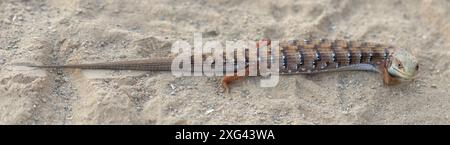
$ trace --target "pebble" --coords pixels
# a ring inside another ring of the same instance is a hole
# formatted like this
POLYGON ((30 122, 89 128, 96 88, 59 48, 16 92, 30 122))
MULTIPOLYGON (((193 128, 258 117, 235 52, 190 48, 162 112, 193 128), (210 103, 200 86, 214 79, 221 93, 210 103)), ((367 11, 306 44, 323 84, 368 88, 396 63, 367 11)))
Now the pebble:
POLYGON ((331 29, 334 31, 335 31, 337 27, 334 25, 330 27, 332 28, 331 29))
POLYGON ((122 54, 122 55, 117 56, 120 58, 127 58, 127 55, 122 54))
POLYGON ((61 79, 57 78, 56 77, 55 82, 59 83, 60 81, 61 83, 61 79))
POLYGON ((82 9, 76 9, 76 14, 80 14, 84 11, 82 9))
POLYGON ((32 10, 32 7, 31 6, 27 6, 26 8, 25 6, 25 10, 30 11, 32 10))
POLYGON ((43 97, 42 99, 41 97, 41 101, 44 103, 48 102, 47 101, 47 98, 43 97))
POLYGON ((423 34, 422 39, 427 39, 427 37, 428 36, 424 35, 423 34))
POLYGON ((240 92, 240 96, 243 97, 247 97, 250 93, 248 90, 244 90, 240 92))
POLYGON ((206 111, 205 114, 209 114, 213 112, 214 110, 215 109, 210 109, 206 111))
POLYGON ((436 84, 432 84, 431 87, 432 88, 437 88, 437 85, 436 84))
POLYGON ((100 47, 104 47, 106 44, 106 43, 102 41, 101 43, 100 41, 100 47))
POLYGON ((131 95, 132 96, 136 96, 140 95, 136 92, 131 92, 130 96, 131 95))
POLYGON ((47 10, 49 8, 45 5, 41 5, 40 8, 42 10, 47 10))

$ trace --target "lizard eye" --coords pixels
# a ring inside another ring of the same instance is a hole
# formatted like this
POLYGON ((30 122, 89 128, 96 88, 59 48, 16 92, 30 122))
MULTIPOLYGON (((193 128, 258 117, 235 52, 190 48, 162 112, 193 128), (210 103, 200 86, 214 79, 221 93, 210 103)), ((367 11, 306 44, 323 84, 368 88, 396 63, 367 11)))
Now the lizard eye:
POLYGON ((399 62, 397 67, 400 69, 403 69, 403 65, 400 63, 399 62))
POLYGON ((417 70, 419 70, 419 65, 417 64, 415 68, 417 70))

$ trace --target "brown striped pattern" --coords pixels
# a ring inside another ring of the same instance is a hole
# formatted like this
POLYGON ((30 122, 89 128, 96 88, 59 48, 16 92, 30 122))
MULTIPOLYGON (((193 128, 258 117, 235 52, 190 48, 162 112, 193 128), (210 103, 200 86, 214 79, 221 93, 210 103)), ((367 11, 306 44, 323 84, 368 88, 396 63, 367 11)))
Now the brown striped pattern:
MULTIPOLYGON (((279 71, 282 74, 313 73, 334 70, 338 70, 347 66, 354 66, 360 64, 369 64, 373 66, 381 63, 386 60, 393 47, 386 45, 355 41, 317 39, 312 40, 293 40, 280 43, 279 71)), ((34 67, 50 68, 70 68, 93 69, 134 70, 157 71, 171 71, 171 65, 174 58, 155 58, 153 59, 139 60, 116 62, 111 62, 87 64, 52 65, 38 66, 34 65, 34 67)), ((248 50, 242 54, 246 58, 245 62, 239 62, 237 58, 237 54, 235 51, 234 56, 227 57, 224 53, 223 58, 226 59, 234 59, 232 60, 224 60, 223 63, 233 63, 236 69, 253 64, 259 65, 263 59, 264 62, 272 62, 273 59, 278 59, 269 52, 269 56, 261 56, 258 53, 258 59, 257 63, 249 61, 248 50)), ((191 57, 191 64, 195 64, 191 55, 186 57, 191 57)), ((358 70, 364 68, 358 67, 354 67, 358 70)), ((203 61, 206 57, 203 54, 203 61)), ((195 71, 195 69, 191 69, 191 71, 195 71)), ((218 64, 213 63, 214 66, 218 64)), ((268 66, 271 67, 269 63, 268 66)), ((257 72, 259 73, 259 68, 257 72)))
POLYGON ((311 73, 332 70, 351 65, 360 64, 370 64, 375 66, 385 60, 392 48, 391 46, 371 43, 367 42, 337 40, 332 41, 324 39, 317 39, 315 40, 303 40, 305 41, 295 40, 281 43, 280 64, 280 73, 311 73))

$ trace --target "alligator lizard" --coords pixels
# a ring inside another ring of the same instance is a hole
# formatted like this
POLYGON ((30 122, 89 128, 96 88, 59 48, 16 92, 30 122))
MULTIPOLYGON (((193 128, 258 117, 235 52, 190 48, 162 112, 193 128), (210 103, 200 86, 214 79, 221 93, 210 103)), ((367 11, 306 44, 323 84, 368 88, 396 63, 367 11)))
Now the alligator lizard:
MULTIPOLYGON (((397 84, 399 79, 413 79, 417 73, 419 66, 416 58, 410 53, 404 49, 395 47, 388 45, 366 42, 338 40, 316 39, 310 40, 298 40, 284 41, 279 43, 280 47, 279 64, 279 74, 310 74, 335 71, 346 71, 350 70, 357 71, 370 71, 379 72, 382 76, 383 82, 387 85, 397 84)), ((50 68, 68 68, 91 69, 135 70, 152 71, 171 71, 171 66, 173 58, 158 58, 143 60, 139 60, 103 63, 79 64, 57 65, 30 65, 31 67, 50 68)), ((225 76, 221 82, 222 87, 227 91, 231 82, 246 77, 244 76, 225 76)), ((260 44, 269 46, 271 41, 263 39, 257 43, 257 49, 260 44)), ((245 54, 245 60, 248 60, 248 54, 245 54)), ((261 59, 259 55, 257 60, 261 59)), ((249 75, 247 70, 246 76, 249 75)))

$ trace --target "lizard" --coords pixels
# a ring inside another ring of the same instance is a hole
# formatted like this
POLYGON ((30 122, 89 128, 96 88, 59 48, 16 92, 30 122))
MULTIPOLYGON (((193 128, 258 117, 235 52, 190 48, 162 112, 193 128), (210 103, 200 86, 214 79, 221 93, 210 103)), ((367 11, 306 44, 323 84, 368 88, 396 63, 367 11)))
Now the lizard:
MULTIPOLYGON (((397 84, 402 80, 413 80, 417 74, 419 69, 419 65, 418 61, 414 55, 403 48, 395 47, 391 45, 359 41, 336 40, 320 39, 305 39, 303 40, 297 40, 281 41, 279 44, 280 48, 279 63, 279 74, 283 75, 290 74, 313 74, 327 72, 350 71, 368 71, 380 73, 383 81, 385 85, 393 85, 397 84)), ((50 65, 28 65, 29 67, 48 68, 63 68, 86 69, 100 69, 123 70, 160 71, 171 71, 172 57, 154 58, 142 60, 134 60, 115 62, 94 63, 82 64, 50 65)), ((236 75, 223 77, 220 84, 226 92, 229 92, 229 85, 234 81, 242 79, 248 76, 248 63, 249 56, 245 53, 246 67, 245 76, 238 76, 236 75)), ((260 45, 271 46, 271 39, 260 39, 256 45, 256 49, 260 49, 260 45)), ((261 56, 257 56, 258 60, 267 58, 261 56)), ((234 60, 230 62, 225 60, 224 63, 227 62, 237 64, 234 60)))

